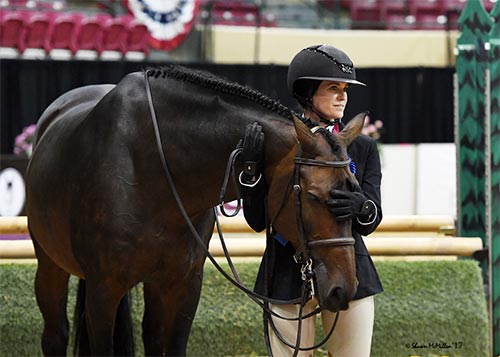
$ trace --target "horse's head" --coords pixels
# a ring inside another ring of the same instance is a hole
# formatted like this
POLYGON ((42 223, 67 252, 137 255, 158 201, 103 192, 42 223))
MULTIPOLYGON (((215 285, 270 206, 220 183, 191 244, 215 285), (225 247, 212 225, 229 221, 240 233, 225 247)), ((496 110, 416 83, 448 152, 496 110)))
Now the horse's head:
POLYGON ((306 263, 311 261, 315 279, 315 293, 321 307, 333 311, 347 309, 349 301, 354 297, 357 285, 355 258, 351 221, 338 222, 328 209, 326 202, 330 197, 331 188, 350 191, 359 187, 357 182, 349 167, 349 159, 346 148, 362 130, 365 114, 359 114, 349 122, 345 128, 337 135, 330 135, 323 129, 316 128, 312 130, 295 118, 295 127, 299 144, 282 161, 270 168, 273 178, 270 182, 268 208, 274 228, 292 243, 297 252, 306 263))

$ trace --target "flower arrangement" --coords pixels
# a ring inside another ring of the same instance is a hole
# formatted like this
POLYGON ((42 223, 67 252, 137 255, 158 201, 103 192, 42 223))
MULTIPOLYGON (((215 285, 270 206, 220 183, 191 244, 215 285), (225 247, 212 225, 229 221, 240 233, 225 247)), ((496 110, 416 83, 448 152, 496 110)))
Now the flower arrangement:
POLYGON ((375 120, 372 124, 370 117, 366 115, 364 125, 361 133, 371 137, 377 141, 377 143, 380 139, 382 134, 383 122, 380 120, 375 120))
POLYGON ((23 129, 22 133, 16 136, 14 146, 14 155, 25 155, 30 158, 33 149, 33 145, 35 138, 36 125, 32 124, 24 128, 23 129))

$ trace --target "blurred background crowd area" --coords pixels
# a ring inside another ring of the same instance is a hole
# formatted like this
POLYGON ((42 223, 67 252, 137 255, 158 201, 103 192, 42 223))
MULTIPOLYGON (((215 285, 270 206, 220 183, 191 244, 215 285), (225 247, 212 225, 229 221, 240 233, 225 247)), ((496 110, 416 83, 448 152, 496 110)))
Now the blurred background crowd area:
MULTIPOLYGON (((22 54, 28 49, 41 49, 48 53, 54 48, 70 49, 74 53, 79 50, 96 51, 99 56, 105 50, 115 51, 124 55, 135 51, 139 59, 160 60, 170 58, 184 60, 211 60, 210 53, 213 49, 210 40, 215 34, 210 33, 219 26, 226 27, 262 29, 339 30, 385 30, 389 31, 410 30, 451 32, 458 29, 458 18, 467 0, 241 0, 202 0, 164 1, 162 7, 167 8, 177 4, 179 8, 189 3, 194 7, 190 24, 194 29, 187 38, 191 41, 179 41, 167 49, 174 52, 168 54, 151 45, 151 39, 143 24, 134 17, 130 10, 131 3, 135 2, 142 6, 148 2, 143 0, 0 0, 0 18, 2 29, 0 48, 13 48, 22 54), (60 39, 51 44, 48 39, 50 30, 59 33, 60 39), (72 35, 71 45, 62 46, 64 36, 72 35), (198 45, 193 49, 193 37, 198 45), (128 43, 124 38, 128 32, 128 43), (108 38, 101 40, 102 35, 108 38)), ((498 0, 478 0, 489 13, 498 0)), ((259 62, 258 55, 252 55, 252 61, 259 62)))
MULTIPOLYGON (((218 24, 242 26, 253 26, 324 29, 457 29, 457 19, 466 1, 462 0, 199 0, 199 10, 196 15, 196 24, 218 24)), ((127 1, 121 0, 0 0, 1 9, 8 10, 82 12, 88 15, 106 13, 116 17, 127 13, 127 1)), ((482 2, 487 12, 495 5, 496 0, 477 0, 482 2)))

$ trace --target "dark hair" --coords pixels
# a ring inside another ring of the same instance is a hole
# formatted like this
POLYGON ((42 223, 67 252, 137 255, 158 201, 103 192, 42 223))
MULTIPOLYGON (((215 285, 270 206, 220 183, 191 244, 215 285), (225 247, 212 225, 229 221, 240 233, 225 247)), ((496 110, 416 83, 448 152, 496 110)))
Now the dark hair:
POLYGON ((320 80, 308 79, 300 79, 295 82, 294 87, 294 95, 297 100, 301 106, 305 109, 312 103, 312 99, 321 82, 320 80))

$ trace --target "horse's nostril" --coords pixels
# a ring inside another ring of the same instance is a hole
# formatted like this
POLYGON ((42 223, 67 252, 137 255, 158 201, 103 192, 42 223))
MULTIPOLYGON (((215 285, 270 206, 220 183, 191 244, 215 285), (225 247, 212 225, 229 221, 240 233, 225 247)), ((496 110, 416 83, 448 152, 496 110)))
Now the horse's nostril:
POLYGON ((329 300, 333 302, 342 310, 343 310, 347 309, 349 300, 350 300, 347 294, 345 289, 339 286, 332 288, 329 295, 329 300))
POLYGON ((339 300, 341 300, 344 294, 344 289, 340 287, 335 287, 331 290, 330 295, 330 297, 339 300))

